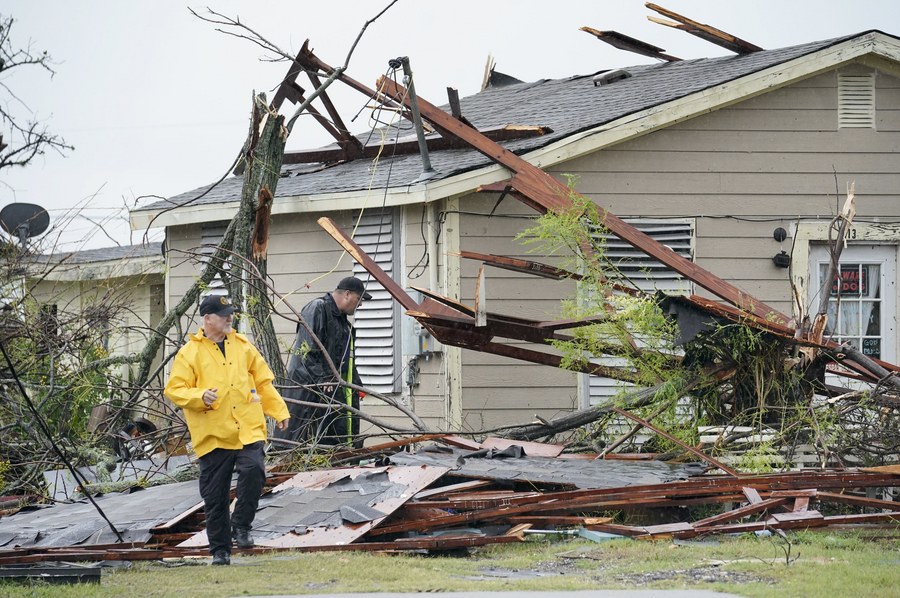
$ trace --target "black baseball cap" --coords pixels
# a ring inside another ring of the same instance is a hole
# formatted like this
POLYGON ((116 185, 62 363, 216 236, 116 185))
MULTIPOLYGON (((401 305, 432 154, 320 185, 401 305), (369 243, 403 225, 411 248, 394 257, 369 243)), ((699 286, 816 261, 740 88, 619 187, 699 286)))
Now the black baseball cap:
POLYGON ((336 290, 348 290, 361 296, 363 300, 368 300, 372 299, 372 295, 370 293, 366 292, 364 283, 356 277, 345 277, 337 285, 336 290))
POLYGON ((230 301, 228 297, 220 295, 209 295, 202 300, 199 307, 199 312, 201 316, 212 314, 224 317, 235 312, 236 308, 230 301))

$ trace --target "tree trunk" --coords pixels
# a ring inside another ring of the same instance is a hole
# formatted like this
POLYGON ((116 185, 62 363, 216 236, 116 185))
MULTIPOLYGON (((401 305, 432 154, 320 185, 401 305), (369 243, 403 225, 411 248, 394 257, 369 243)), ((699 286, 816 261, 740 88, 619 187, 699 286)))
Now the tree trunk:
POLYGON ((286 380, 286 371, 271 319, 271 299, 268 295, 266 285, 260 283, 267 277, 267 259, 264 253, 255 257, 252 251, 254 235, 268 236, 268 210, 260 214, 261 219, 255 228, 258 198, 266 195, 270 198, 274 197, 280 174, 287 134, 284 124, 284 117, 268 110, 264 95, 254 97, 252 121, 245 166, 240 208, 237 216, 238 226, 235 243, 235 254, 246 262, 239 265, 233 263, 232 271, 234 275, 231 290, 233 303, 240 305, 249 318, 250 329, 255 344, 279 381, 286 380), (262 131, 256 136, 259 126, 264 121, 262 131))
POLYGON ((658 385, 653 387, 640 389, 626 395, 623 399, 571 413, 552 420, 546 423, 535 423, 507 430, 502 436, 510 439, 525 440, 532 440, 580 427, 591 423, 612 412, 615 408, 626 409, 632 409, 644 406, 653 402, 662 385, 658 385))

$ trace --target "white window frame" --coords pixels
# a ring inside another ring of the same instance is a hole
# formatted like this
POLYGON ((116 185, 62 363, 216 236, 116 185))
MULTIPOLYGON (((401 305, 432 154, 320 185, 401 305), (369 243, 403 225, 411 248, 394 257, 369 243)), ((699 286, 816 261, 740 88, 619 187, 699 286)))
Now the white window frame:
MULTIPOLYGON (((798 295, 802 310, 795 305, 792 315, 797 321, 808 314, 810 304, 818 290, 815 286, 816 278, 811 277, 810 258, 810 246, 818 243, 823 244, 829 242, 829 221, 803 221, 792 225, 794 241, 792 255, 791 278, 792 284, 798 291, 798 295)), ((877 223, 855 222, 847 229, 846 238, 849 244, 874 245, 888 246, 894 255, 894 262, 900 269, 900 223, 877 223)), ((882 313, 882 318, 891 318, 893 326, 893 339, 888 337, 882 351, 883 355, 900 355, 900 341, 896 332, 897 328, 896 324, 900 318, 900 306, 891 313, 882 313)), ((884 297, 889 293, 897 295, 897 280, 884 280, 884 297)))

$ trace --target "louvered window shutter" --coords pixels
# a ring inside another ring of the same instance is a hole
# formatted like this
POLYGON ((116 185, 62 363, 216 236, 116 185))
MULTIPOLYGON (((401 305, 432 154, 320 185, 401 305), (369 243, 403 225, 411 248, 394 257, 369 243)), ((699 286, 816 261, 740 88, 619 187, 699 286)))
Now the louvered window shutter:
MULTIPOLYGON (((197 252, 202 255, 201 263, 205 266, 216 252, 216 248, 223 239, 230 221, 215 221, 217 222, 203 223, 201 226, 201 247, 197 252)), ((207 285, 207 289, 202 295, 227 295, 227 290, 224 282, 218 272, 212 281, 207 285)), ((229 261, 225 261, 223 268, 226 272, 229 270, 229 261)))
MULTIPOLYGON (((362 266, 354 262, 352 274, 364 282, 368 291, 374 297, 370 300, 362 302, 354 317, 354 324, 357 332, 356 341, 356 364, 364 385, 378 392, 387 394, 399 391, 399 359, 396 338, 399 333, 399 310, 391 297, 378 282, 371 277, 362 266)), ((393 279, 398 252, 398 241, 395 231, 396 209, 375 210, 365 210, 354 238, 355 242, 393 279)))
MULTIPOLYGON (((667 266, 659 262, 610 233, 597 233, 605 239, 607 256, 627 280, 645 291, 660 291, 670 294, 690 294, 692 290, 692 283, 667 266)), ((625 221, 659 242, 667 246, 686 259, 692 260, 694 251, 694 232, 695 224, 693 219, 625 219, 625 221)), ((622 386, 631 386, 627 383, 594 375, 584 375, 587 386, 585 393, 591 405, 604 402, 617 393, 622 386)), ((596 363, 613 366, 623 366, 623 360, 607 357, 591 360, 596 363)))

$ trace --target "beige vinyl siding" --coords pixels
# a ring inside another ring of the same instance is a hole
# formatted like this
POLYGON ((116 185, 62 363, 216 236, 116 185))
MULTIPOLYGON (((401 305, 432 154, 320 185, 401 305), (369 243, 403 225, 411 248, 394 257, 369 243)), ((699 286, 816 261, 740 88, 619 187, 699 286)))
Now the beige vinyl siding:
MULTIPOLYGON (((78 281, 54 281, 46 278, 36 284, 32 292, 35 299, 44 305, 56 305, 61 317, 64 312, 68 315, 83 314, 98 303, 115 304, 122 307, 110 323, 107 339, 107 349, 110 356, 134 355, 142 351, 150 337, 152 327, 158 323, 163 313, 163 274, 158 272, 141 275, 78 281)), ((136 369, 137 365, 123 364, 117 367, 117 374, 127 380, 136 369)), ((149 408, 149 413, 157 413, 156 408, 151 405, 154 399, 149 393, 141 397, 142 404, 149 408)), ((151 370, 158 366, 164 351, 160 351, 154 359, 151 370)))
MULTIPOLYGON (((576 189, 620 217, 695 218, 695 262, 783 312, 792 313, 789 270, 775 267, 771 258, 781 250, 791 251, 791 237, 782 244, 774 240, 773 231, 780 226, 790 232, 798 217, 828 219, 837 211, 835 171, 841 198, 848 181, 856 180, 858 216, 900 216, 900 177, 896 157, 900 150, 900 86, 895 78, 880 72, 876 75, 877 131, 862 129, 837 129, 837 74, 833 71, 547 169, 564 181, 566 173, 576 175, 576 189)), ((547 417, 578 405, 575 374, 464 349, 462 377, 464 388, 465 428, 472 430, 532 421, 535 414, 547 417)), ((574 286, 488 267, 486 284, 489 311, 537 319, 552 319, 559 309, 559 300, 574 295, 574 286)), ((462 215, 460 230, 462 249, 546 261, 511 240, 528 222, 503 216, 535 216, 533 211, 509 197, 498 207, 499 218, 462 215)), ((472 304, 479 263, 462 260, 461 284, 463 301, 472 304)), ((464 197, 461 210, 486 214, 493 208, 498 194, 464 197)), ((867 67, 851 65, 841 72, 870 71, 867 67)))
MULTIPOLYGON (((401 399, 432 429, 448 429, 446 418, 447 385, 442 353, 419 357, 416 361, 419 372, 417 379, 418 383, 411 391, 408 385, 409 361, 415 352, 415 348, 408 345, 410 340, 399 328, 396 333, 403 359, 401 363, 401 399)), ((423 205, 405 206, 402 221, 404 226, 401 242, 402 261, 394 281, 410 291, 412 287, 431 288, 430 276, 433 270, 437 279, 435 292, 440 292, 443 285, 441 276, 444 253, 439 246, 436 256, 427 252, 428 224, 426 211, 423 205)), ((411 423, 403 415, 393 421, 399 425, 411 427, 411 423)), ((407 319, 406 326, 412 326, 413 322, 407 319)), ((434 213, 440 209, 435 206, 434 213)))
MULTIPOLYGON (((787 270, 775 267, 770 259, 782 249, 791 251, 791 238, 780 244, 771 236, 778 226, 790 231, 797 219, 830 219, 838 208, 837 189, 842 201, 848 181, 856 181, 857 217, 900 216, 900 178, 896 157, 900 149, 900 131, 888 125, 879 131, 868 129, 838 129, 837 71, 832 71, 552 168, 553 173, 573 173, 579 175, 578 190, 619 216, 673 217, 696 216, 696 263, 780 310, 791 314, 792 302, 787 270)), ((900 89, 897 79, 879 71, 876 76, 877 121, 895 119, 900 107, 900 89)), ((839 71, 852 73, 871 72, 870 68, 852 65, 839 71)))
MULTIPOLYGON (((322 214, 288 214, 275 217, 270 226, 270 236, 268 248, 268 270, 276 289, 284 296, 284 302, 299 312, 307 302, 334 288, 339 280, 351 272, 352 261, 341 248, 315 221, 322 214)), ((178 301, 201 273, 201 267, 197 261, 189 257, 201 243, 200 224, 168 228, 169 302, 178 301)), ((443 423, 443 389, 434 387, 440 376, 440 357, 434 357, 425 364, 413 402, 417 413, 430 426, 436 429, 443 423)), ((294 339, 296 325, 292 311, 285 305, 280 305, 272 319, 283 352, 282 357, 286 363, 288 351, 294 339)), ((362 401, 363 409, 377 417, 402 428, 412 428, 408 418, 376 398, 367 398, 362 401)), ((352 232, 354 223, 349 212, 336 212, 327 214, 345 231, 352 232)), ((194 309, 188 312, 182 323, 183 331, 192 333, 200 325, 194 309)), ((173 341, 176 333, 174 329, 168 334, 173 341)), ((363 434, 372 430, 363 425, 363 434)))
MULTIPOLYGON (((527 423, 534 420, 535 415, 550 419, 577 407, 577 374, 550 367, 463 348, 462 355, 463 413, 463 430, 473 432, 510 424, 527 423)), ((480 253, 501 255, 559 265, 559 259, 534 253, 513 237, 532 225, 537 213, 509 196, 496 208, 494 217, 486 217, 494 209, 498 194, 468 195, 461 200, 460 239, 461 249, 480 253)), ((572 281, 558 281, 486 266, 485 277, 486 305, 488 312, 545 321, 561 318, 561 298, 574 296, 575 286, 572 281)), ((482 262, 465 259, 461 262, 461 302, 474 307, 475 283, 482 262)), ((498 338, 493 340, 514 346, 556 353, 551 347, 498 338)))

